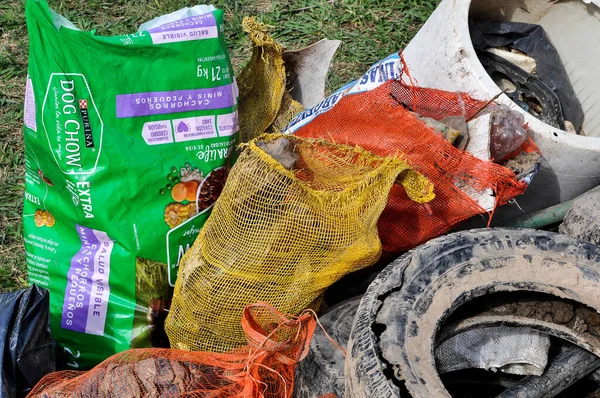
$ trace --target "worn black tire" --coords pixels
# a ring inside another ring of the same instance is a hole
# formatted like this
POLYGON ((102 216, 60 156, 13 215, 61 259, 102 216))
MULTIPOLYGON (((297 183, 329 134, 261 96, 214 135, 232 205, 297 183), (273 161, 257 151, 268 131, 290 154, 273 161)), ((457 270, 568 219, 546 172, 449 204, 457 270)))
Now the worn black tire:
MULTIPOLYGON (((370 286, 360 304, 349 340, 345 365, 346 385, 346 397, 399 397, 427 398, 450 397, 437 374, 433 349, 436 334, 447 317, 459 306, 480 296, 503 291, 530 291, 543 293, 585 304, 596 311, 600 310, 600 248, 562 235, 542 231, 507 229, 483 229, 456 233, 430 241, 401 257, 387 267, 370 286)), ((594 343, 584 348, 600 355, 600 340, 595 336, 584 336, 594 343)))
POLYGON ((568 236, 579 239, 583 241, 600 245, 600 192, 591 192, 580 197, 574 200, 571 206, 567 212, 563 221, 559 228, 559 232, 568 236))
MULTIPOLYGON (((344 355, 327 337, 318 326, 310 345, 310 350, 306 358, 298 364, 296 371, 294 396, 298 398, 317 398, 325 394, 334 393, 340 398, 344 396, 345 383, 344 370, 344 355)), ((332 308, 318 320, 330 336, 337 344, 346 349, 354 318, 362 296, 358 296, 342 302, 332 308)))

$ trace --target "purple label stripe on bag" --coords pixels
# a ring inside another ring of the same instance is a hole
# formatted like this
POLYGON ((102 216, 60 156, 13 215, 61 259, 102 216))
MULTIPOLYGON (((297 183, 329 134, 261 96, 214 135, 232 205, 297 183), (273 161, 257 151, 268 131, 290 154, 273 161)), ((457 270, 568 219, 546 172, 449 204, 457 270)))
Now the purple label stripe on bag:
POLYGON ((114 243, 105 233, 77 225, 77 231, 82 245, 80 249, 71 260, 71 265, 67 275, 67 284, 65 292, 61 322, 61 328, 79 332, 97 335, 103 335, 110 292, 109 280, 110 268, 110 257, 114 243))
POLYGON ((154 44, 159 44, 164 43, 213 38, 218 38, 218 32, 215 19, 214 14, 212 12, 201 15, 189 17, 176 21, 158 26, 158 27, 147 30, 154 44))
POLYGON ((211 110, 232 107, 235 101, 231 84, 223 86, 212 88, 158 92, 151 92, 131 94, 125 94, 117 95, 116 102, 117 117, 121 118, 183 112, 199 110, 211 110))

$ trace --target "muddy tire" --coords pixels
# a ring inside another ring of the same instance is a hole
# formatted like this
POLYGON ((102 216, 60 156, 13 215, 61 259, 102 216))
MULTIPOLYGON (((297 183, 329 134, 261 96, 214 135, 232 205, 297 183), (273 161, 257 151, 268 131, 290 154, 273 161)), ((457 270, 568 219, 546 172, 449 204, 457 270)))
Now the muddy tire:
MULTIPOLYGON (((344 373, 344 355, 338 348, 334 346, 323 332, 318 326, 310 345, 310 350, 306 358, 297 365, 294 396, 298 398, 317 398, 330 393, 334 393, 340 398, 344 397, 345 380, 344 373)), ((330 336, 342 347, 346 349, 354 318, 362 296, 358 296, 344 301, 333 307, 319 319, 322 325, 330 336)))
POLYGON ((572 205, 565 216, 563 223, 559 226, 559 232, 566 235, 580 240, 600 245, 600 192, 593 192, 584 195, 574 200, 572 205))
MULTIPOLYGON (((586 305, 593 312, 600 310, 600 248, 565 236, 543 231, 506 229, 484 229, 457 233, 436 239, 413 250, 389 265, 372 283, 361 301, 349 340, 345 365, 346 397, 395 397, 412 398, 450 397, 437 372, 433 351, 437 333, 448 317, 460 306, 477 298, 493 294, 509 295, 521 291, 533 292, 586 305)), ((558 328, 551 327, 554 323, 541 320, 535 322, 547 327, 560 337, 581 346, 596 354, 600 354, 600 343, 597 326, 576 327, 579 320, 574 315, 557 320, 565 323, 558 328)))

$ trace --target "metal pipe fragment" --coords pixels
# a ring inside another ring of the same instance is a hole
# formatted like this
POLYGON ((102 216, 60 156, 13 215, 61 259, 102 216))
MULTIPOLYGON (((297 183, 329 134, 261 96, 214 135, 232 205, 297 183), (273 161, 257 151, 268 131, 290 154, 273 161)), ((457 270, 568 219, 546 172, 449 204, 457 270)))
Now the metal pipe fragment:
MULTIPOLYGON (((503 224, 503 227, 521 228, 540 229, 549 225, 560 223, 564 218, 567 212, 575 199, 567 201, 523 216, 503 224)), ((600 191, 600 185, 588 191, 581 196, 594 192, 600 191)))

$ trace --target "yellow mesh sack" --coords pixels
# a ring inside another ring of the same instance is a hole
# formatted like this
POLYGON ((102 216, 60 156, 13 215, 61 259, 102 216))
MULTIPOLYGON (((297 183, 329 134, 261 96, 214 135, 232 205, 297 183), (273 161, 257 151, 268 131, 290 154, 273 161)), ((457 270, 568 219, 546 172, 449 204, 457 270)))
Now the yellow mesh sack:
POLYGON ((411 169, 400 156, 378 157, 360 148, 279 134, 266 134, 243 146, 244 150, 231 171, 221 196, 193 246, 182 259, 171 308, 165 326, 172 348, 199 351, 224 352, 244 345, 246 340, 239 321, 246 304, 267 301, 282 312, 297 315, 307 308, 317 309, 323 291, 344 275, 375 263, 381 254, 381 245, 377 230, 377 221, 386 204, 390 189, 395 181, 403 185, 411 199, 424 202, 434 199, 433 188, 426 178, 411 169))
POLYGON ((286 91, 282 99, 282 102, 277 115, 275 119, 271 125, 266 131, 268 133, 279 133, 285 130, 286 127, 293 118, 296 115, 304 110, 304 107, 298 102, 293 99, 287 90, 286 91))
POLYGON ((237 78, 239 89, 239 106, 240 142, 247 142, 266 132, 280 132, 296 114, 303 110, 302 105, 291 98, 286 89, 286 73, 283 58, 284 48, 275 41, 268 35, 266 26, 250 17, 245 17, 242 23, 243 30, 248 33, 253 46, 251 59, 237 78))
POLYGON ((272 134, 276 134, 284 131, 287 126, 298 113, 302 112, 304 108, 301 103, 293 99, 291 95, 287 91, 283 94, 283 98, 281 101, 281 107, 279 107, 279 111, 273 122, 265 132, 272 134))

